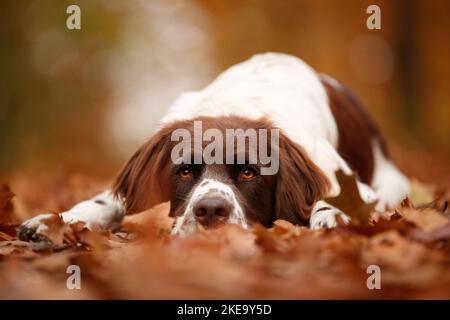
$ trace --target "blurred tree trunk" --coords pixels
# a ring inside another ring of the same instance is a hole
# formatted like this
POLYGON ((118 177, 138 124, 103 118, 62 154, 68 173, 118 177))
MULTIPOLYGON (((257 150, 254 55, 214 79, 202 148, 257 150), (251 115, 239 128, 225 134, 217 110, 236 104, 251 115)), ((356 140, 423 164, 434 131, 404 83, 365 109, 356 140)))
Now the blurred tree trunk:
POLYGON ((419 62, 416 55, 415 26, 415 21, 417 21, 417 4, 416 0, 401 0, 399 3, 400 7, 398 11, 401 14, 399 26, 400 30, 400 36, 397 47, 399 74, 403 91, 402 103, 399 107, 399 118, 409 138, 413 139, 417 137, 417 133, 419 113, 418 107, 420 104, 420 93, 417 84, 417 76, 416 67, 419 62))

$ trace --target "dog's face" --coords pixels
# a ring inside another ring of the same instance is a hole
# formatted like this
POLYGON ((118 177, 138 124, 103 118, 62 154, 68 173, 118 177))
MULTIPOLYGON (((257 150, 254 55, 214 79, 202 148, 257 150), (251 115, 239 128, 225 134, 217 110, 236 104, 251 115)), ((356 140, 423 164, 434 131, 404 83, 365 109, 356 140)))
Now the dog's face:
MULTIPOLYGON (((163 128, 133 155, 115 182, 114 192, 125 200, 127 212, 132 213, 144 210, 160 202, 170 201, 170 215, 176 218, 173 228, 173 234, 183 234, 195 232, 199 226, 206 228, 214 228, 227 223, 238 224, 245 228, 256 222, 269 227, 275 219, 284 219, 300 225, 308 221, 311 206, 321 197, 328 187, 328 182, 322 173, 305 155, 299 147, 294 144, 282 134, 275 140, 270 133, 263 139, 259 135, 253 145, 247 137, 243 146, 233 141, 232 147, 228 148, 230 140, 223 142, 213 152, 199 154, 199 146, 205 152, 215 139, 203 140, 198 145, 193 141, 188 141, 186 149, 179 153, 180 141, 173 138, 173 131, 182 129, 191 136, 196 136, 194 121, 180 121, 163 128), (266 151, 271 161, 260 157, 262 150, 266 151), (267 170, 274 167, 273 161, 277 161, 276 170, 267 170), (206 157, 212 156, 214 161, 206 157)), ((195 120, 202 122, 202 130, 214 129, 226 139, 227 130, 257 130, 264 129, 267 133, 274 127, 265 120, 253 121, 235 117, 215 118, 203 117, 195 120)))
POLYGON ((239 224, 245 227, 254 222, 270 225, 272 218, 273 200, 276 187, 276 175, 260 175, 260 165, 238 164, 211 164, 187 165, 183 164, 175 167, 172 176, 171 214, 179 219, 174 228, 174 233, 178 233, 187 228, 194 228, 197 222, 205 228, 213 228, 225 223, 239 224))

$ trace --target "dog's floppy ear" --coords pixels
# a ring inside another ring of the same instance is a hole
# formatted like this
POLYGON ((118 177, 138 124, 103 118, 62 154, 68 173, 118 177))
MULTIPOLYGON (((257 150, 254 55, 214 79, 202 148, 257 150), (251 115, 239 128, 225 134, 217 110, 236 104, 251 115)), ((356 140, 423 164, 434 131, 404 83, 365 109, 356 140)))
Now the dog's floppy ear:
POLYGON ((163 130, 155 134, 152 138, 137 150, 131 158, 125 165, 115 180, 112 189, 115 196, 124 200, 126 213, 128 214, 140 212, 149 208, 159 203, 164 202, 169 200, 170 180, 169 176, 170 174, 170 146, 169 135, 163 130))
POLYGON ((296 224, 306 225, 308 223, 313 205, 325 195, 330 185, 329 181, 323 173, 308 157, 301 147, 281 133, 279 145, 279 156, 280 166, 277 178, 277 182, 275 195, 274 220, 279 219, 283 219, 296 224))

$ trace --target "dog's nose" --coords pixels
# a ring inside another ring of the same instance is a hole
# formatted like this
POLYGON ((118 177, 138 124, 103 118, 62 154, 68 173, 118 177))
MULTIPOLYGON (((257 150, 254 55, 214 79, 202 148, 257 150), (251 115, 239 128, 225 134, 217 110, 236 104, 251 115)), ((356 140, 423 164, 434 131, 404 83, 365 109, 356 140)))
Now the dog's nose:
POLYGON ((230 215, 232 208, 228 201, 222 198, 216 197, 208 197, 199 200, 196 204, 193 209, 194 214, 196 218, 202 225, 207 226, 213 225, 219 222, 225 222, 230 215))

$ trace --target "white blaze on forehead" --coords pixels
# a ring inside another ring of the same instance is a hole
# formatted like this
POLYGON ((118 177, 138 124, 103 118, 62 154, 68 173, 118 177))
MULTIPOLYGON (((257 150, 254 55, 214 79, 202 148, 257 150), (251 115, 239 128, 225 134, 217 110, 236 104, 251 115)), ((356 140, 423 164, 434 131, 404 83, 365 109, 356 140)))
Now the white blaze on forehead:
POLYGON ((195 216, 193 210, 196 203, 204 197, 210 195, 218 196, 223 198, 232 206, 232 211, 228 220, 227 223, 232 224, 237 224, 245 228, 249 227, 242 208, 237 199, 234 192, 230 186, 217 180, 212 179, 204 179, 195 187, 184 212, 176 221, 171 234, 179 234, 181 235, 195 232, 197 226, 196 225, 195 216))

